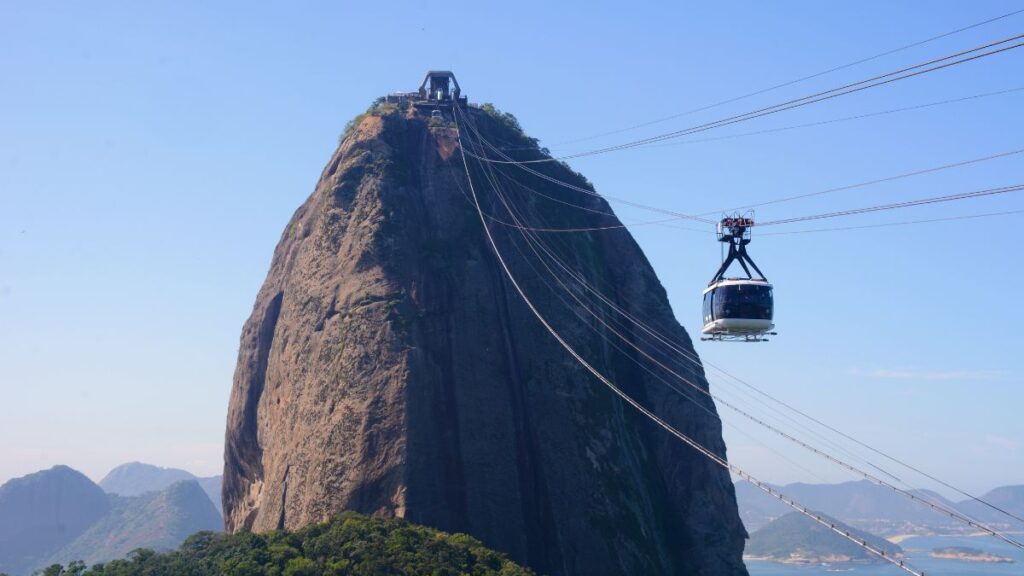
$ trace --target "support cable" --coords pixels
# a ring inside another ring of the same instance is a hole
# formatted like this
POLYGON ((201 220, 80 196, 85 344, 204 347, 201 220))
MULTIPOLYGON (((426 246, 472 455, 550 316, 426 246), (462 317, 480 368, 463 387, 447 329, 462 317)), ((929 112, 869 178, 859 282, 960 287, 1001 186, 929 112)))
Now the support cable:
MULTIPOLYGON (((737 208, 742 209, 779 203, 872 185, 945 170, 1016 155, 1024 153, 1024 149, 1016 149, 982 157, 853 184, 764 202, 737 208)), ((930 198, 917 201, 911 201, 831 213, 757 223, 759 226, 771 225, 856 214, 928 204, 1019 191, 1015 186, 1006 187, 930 198)), ((546 181, 593 196, 618 200, 630 205, 673 215, 681 218, 697 220, 707 223, 713 222, 705 218, 710 212, 697 215, 688 215, 668 210, 643 205, 599 194, 595 191, 574 185, 542 173, 528 166, 516 164, 517 167, 546 181)), ((467 125, 477 138, 495 153, 504 157, 508 157, 496 147, 481 136, 473 124, 467 125)), ((564 231, 579 232, 616 229, 627 225, 618 224, 605 227, 577 228, 564 231)), ((642 225, 662 223, 666 221, 661 219, 634 224, 642 225)), ((540 231, 553 232, 561 231, 555 228, 540 231)), ((474 157, 473 152, 467 151, 468 156, 474 157)), ((477 155, 476 159, 481 160, 482 156, 477 155)), ((549 200, 554 198, 544 194, 549 200)))
POLYGON ((623 128, 576 139, 559 142, 550 146, 557 147, 578 142, 593 140, 602 137, 621 133, 686 116, 718 107, 826 75, 838 71, 881 58, 963 32, 1020 14, 1024 9, 1019 9, 922 40, 825 70, 739 96, 730 98, 683 112, 675 114, 623 128))
MULTIPOLYGON (((581 274, 575 272, 549 248, 539 236, 532 235, 535 243, 568 275, 585 288, 584 295, 588 292, 602 296, 602 302, 636 324, 637 322, 625 311, 607 299, 583 279, 581 274)), ((892 478, 898 482, 903 483, 901 479, 891 473, 852 453, 844 447, 817 433, 770 405, 762 404, 762 406, 774 412, 795 426, 812 435, 836 449, 858 460, 864 461, 866 465, 877 470, 881 473, 892 478)), ((699 369, 703 367, 699 361, 694 361, 686 351, 672 346, 669 355, 679 354, 692 363, 699 369)), ((522 230, 534 230, 534 228, 505 222, 488 215, 488 219, 522 230)), ((633 336, 637 341, 658 349, 658 342, 652 342, 641 334, 633 336)), ((623 330, 630 329, 613 317, 612 321, 623 330)), ((496 192, 501 193, 497 184, 492 180, 492 185, 496 187, 496 192)), ((734 386, 731 382, 725 381, 723 385, 734 386)), ((463 194, 470 203, 469 197, 463 191, 463 194)), ((516 220, 522 222, 523 217, 516 220)))
MULTIPOLYGON (((702 388, 657 360, 611 326, 579 299, 572 290, 561 281, 534 247, 533 242, 538 242, 544 252, 572 276, 585 285, 571 270, 545 247, 540 239, 536 238, 532 241, 521 225, 519 225, 524 237, 550 274, 573 299, 608 329, 646 358, 699 392, 726 406, 747 418, 794 443, 851 471, 880 486, 891 489, 938 512, 989 534, 1023 550, 1023 545, 978 522, 973 519, 922 498, 906 490, 900 489, 813 446, 779 429, 702 388)), ((492 180, 496 192, 517 224, 522 222, 514 213, 502 194, 496 181, 492 180)), ((996 510, 1008 514, 1003 510, 955 488, 959 492, 996 510)), ((871 463, 866 463, 871 466, 896 479, 902 483, 898 478, 871 463)), ((624 316, 625 312, 618 308, 614 303, 605 301, 624 316)), ((683 354, 687 359, 694 361, 689 354, 683 354)), ((472 130, 471 119, 466 118, 472 130)), ((685 352, 672 345, 678 352, 685 352)), ((678 389, 672 386, 673 389, 682 394, 678 389)))
MULTIPOLYGON (((611 199, 630 206, 673 216, 679 219, 693 220, 707 224, 714 224, 715 221, 705 218, 642 204, 613 196, 600 194, 593 190, 566 182, 533 169, 520 163, 508 162, 533 175, 544 180, 580 193, 604 199, 611 199)), ((483 139, 473 124, 467 124, 475 137, 493 151, 503 157, 508 158, 506 155, 485 139, 483 139)), ((469 151, 464 152, 479 161, 486 161, 486 159, 469 151)), ((461 109, 457 109, 454 115, 461 114, 461 109)))
MULTIPOLYGON (((812 430, 773 407, 768 405, 762 405, 784 418, 794 425, 806 432, 816 437, 820 440, 830 445, 835 449, 848 455, 856 459, 863 461, 864 459, 852 453, 842 446, 837 444, 826 437, 817 434, 812 430)), ((575 275, 575 273, 556 255, 551 250, 545 246, 543 241, 538 237, 534 237, 533 242, 537 245, 570 276, 589 290, 593 290, 585 281, 575 275)), ((737 428, 741 433, 774 453, 794 466, 808 473, 809 475, 824 481, 820 476, 804 467, 794 462, 774 449, 764 444, 759 439, 752 437, 747 433, 737 428)), ((679 389, 659 375, 655 374, 650 368, 634 359, 629 358, 635 363, 642 368, 645 372, 689 399, 689 394, 684 391, 679 389)), ((499 219, 490 214, 484 214, 489 220, 521 230, 536 230, 534 228, 522 226, 499 219)), ((626 353, 627 352, 594 327, 587 323, 585 325, 607 342, 610 345, 620 352, 626 353)), ((505 196, 500 190, 500 186, 493 176, 488 176, 483 167, 487 165, 480 163, 481 169, 485 171, 485 176, 494 188, 499 197, 505 196)), ((556 297, 581 320, 586 320, 583 315, 569 304, 567 300, 556 292, 555 293, 556 297)), ((889 472, 876 466, 870 462, 865 462, 866 465, 895 480, 906 485, 902 480, 889 472)), ((533 264, 526 260, 527 263, 547 286, 554 292, 554 289, 550 283, 543 279, 539 272, 533 264)), ((472 207, 473 203, 469 196, 462 188, 457 179, 455 181, 465 199, 472 207)), ((622 322, 614 319, 613 316, 612 321, 622 329, 628 329, 622 322)), ((638 340, 647 345, 652 344, 640 334, 638 340)), ((510 213, 513 209, 508 206, 508 202, 503 201, 510 213)), ((530 246, 536 256, 537 254, 536 248, 530 246)), ((624 313, 616 307, 616 311, 623 315, 624 313)), ((708 410, 702 405, 698 403, 696 404, 703 409, 708 410)), ((718 415, 712 413, 715 418, 721 420, 718 415)), ((522 216, 516 220, 522 222, 523 220, 522 216)), ((530 243, 529 237, 528 239, 524 233, 524 237, 530 243)), ((539 256, 538 257, 543 263, 543 258, 539 256)), ((728 385, 732 384, 728 382, 724 383, 728 385)), ((728 424, 724 420, 722 424, 728 424)), ((700 368, 699 363, 696 367, 700 368)), ((656 343, 653 347, 657 347, 656 343)), ((550 267, 548 268, 550 274, 550 267)))
POLYGON ((1005 186, 963 193, 952 194, 927 198, 846 210, 761 222, 756 223, 758 227, 784 224, 862 214, 874 212, 947 202, 1017 192, 1024 190, 1024 183, 1005 186))
POLYGON ((907 178, 975 164, 992 160, 1014 156, 1024 153, 1024 148, 1016 149, 953 163, 922 169, 882 178, 875 179, 844 186, 830 188, 819 191, 790 196, 746 205, 712 211, 700 215, 702 216, 723 213, 729 213, 771 205, 843 191, 884 183, 907 178))
MULTIPOLYGON (((794 467, 823 482, 825 481, 821 476, 789 458, 746 431, 721 419, 717 413, 700 402, 687 391, 678 387, 648 366, 631 357, 628 351, 604 334, 587 320, 586 316, 566 300, 541 273, 526 256, 525 252, 512 242, 523 257, 527 265, 536 273, 538 278, 568 310, 569 310, 588 328, 606 343, 631 361, 653 378, 691 402, 698 408, 723 424, 731 427, 744 436, 768 450, 794 467)), ((484 177, 490 184, 506 209, 511 215, 514 210, 502 192, 497 181, 484 170, 484 177)), ((532 241, 524 233, 523 238, 534 255, 543 265, 547 271, 564 290, 568 291, 564 284, 556 277, 538 252, 532 241)), ((593 316, 597 318, 596 314, 581 303, 570 291, 570 296, 593 316)), ((460 191, 472 207, 473 202, 459 185, 460 191)), ((615 331, 618 337, 628 344, 628 340, 615 331)), ((598 318, 599 322, 614 332, 602 319, 598 318)), ((521 216, 515 219, 520 220, 521 216)))
MULTIPOLYGON (((971 527, 982 531, 1024 551, 1024 545, 973 519, 945 507, 922 498, 911 492, 897 487, 810 444, 805 442, 774 426, 703 388, 654 357, 633 342, 591 309, 566 285, 555 274, 534 247, 527 235, 522 233, 548 272, 565 292, 582 308, 607 329, 649 361, 691 388, 777 435, 879 486, 893 491, 900 495, 971 527)), ((503 197, 501 191, 496 188, 495 192, 515 221, 519 221, 503 197)), ((700 406, 692 397, 669 383, 670 388, 692 402, 700 406)), ((720 417, 709 410, 705 411, 721 421, 720 417)))
MULTIPOLYGON (((731 374, 723 368, 708 362, 707 365, 727 378, 735 381, 747 389, 843 438, 884 458, 943 486, 969 499, 1024 524, 1023 518, 944 481, 939 478, 875 448, 827 424, 772 396, 753 385, 731 374)), ((665 347, 700 368, 706 365, 703 361, 677 345, 669 338, 632 315, 587 282, 580 273, 575 271, 549 250, 544 250, 561 269, 602 302, 614 310, 642 331, 652 336, 665 347)), ((897 481, 906 486, 905 482, 890 472, 850 452, 843 447, 812 431, 786 415, 773 409, 778 414, 812 435, 897 481)), ((544 249, 543 241, 537 238, 537 242, 544 249)), ((1000 215, 1004 213, 995 213, 979 216, 1000 215)), ((1023 209, 1008 213, 1024 213, 1023 209)), ((720 382, 728 384, 728 380, 720 382)))
POLYGON ((864 225, 828 228, 823 228, 791 231, 762 233, 760 236, 773 236, 841 231, 869 229, 874 228, 902 226, 928 223, 943 222, 1012 215, 1024 214, 1024 209, 1020 210, 1014 210, 938 218, 893 222, 880 223, 864 225))
POLYGON ((813 104, 896 82, 995 55, 1024 46, 1024 42, 1020 42, 1024 34, 1014 36, 863 80, 749 112, 694 126, 637 140, 562 156, 518 161, 499 160, 485 157, 479 159, 487 162, 521 164, 553 162, 585 157, 642 146, 730 125, 813 104))
POLYGON ((496 243, 485 218, 477 196, 459 134, 459 143, 460 153, 473 200, 487 239, 506 276, 522 300, 549 333, 577 362, 614 393, 663 429, 718 465, 746 480, 766 493, 791 507, 825 527, 910 574, 917 576, 924 576, 924 573, 891 556, 884 550, 874 546, 793 500, 780 493, 678 430, 627 394, 583 358, 540 313, 513 275, 496 243))
MULTIPOLYGON (((1024 86, 1003 90, 915 105, 818 121, 720 136, 686 140, 648 145, 642 148, 655 148, 674 147, 688 144, 712 142, 796 130, 895 114, 903 112, 920 110, 945 105, 1018 92, 1024 90, 1024 86)), ((503 148, 503 150, 510 150, 510 148, 503 148)), ((531 150, 535 148, 521 148, 531 150)))

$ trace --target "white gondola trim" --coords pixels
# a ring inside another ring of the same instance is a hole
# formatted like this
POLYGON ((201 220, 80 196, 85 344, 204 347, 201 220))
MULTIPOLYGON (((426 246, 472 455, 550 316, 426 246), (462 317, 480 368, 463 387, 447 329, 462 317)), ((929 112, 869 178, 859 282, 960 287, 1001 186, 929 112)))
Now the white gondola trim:
POLYGON ((724 279, 714 283, 703 290, 702 294, 706 294, 714 289, 719 287, 743 285, 762 286, 767 286, 768 288, 772 288, 772 284, 765 280, 755 279, 744 279, 732 278, 730 279, 724 279))

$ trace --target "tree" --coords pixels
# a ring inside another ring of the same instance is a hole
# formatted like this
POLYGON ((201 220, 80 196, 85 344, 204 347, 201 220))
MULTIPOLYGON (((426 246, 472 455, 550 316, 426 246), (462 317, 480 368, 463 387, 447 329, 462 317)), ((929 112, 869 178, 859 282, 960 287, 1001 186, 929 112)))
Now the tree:
POLYGON ((306 558, 293 558, 287 562, 283 576, 319 576, 319 566, 313 561, 306 558))
POLYGON ((43 576, 62 576, 64 569, 61 564, 53 564, 40 571, 33 572, 34 575, 43 576))

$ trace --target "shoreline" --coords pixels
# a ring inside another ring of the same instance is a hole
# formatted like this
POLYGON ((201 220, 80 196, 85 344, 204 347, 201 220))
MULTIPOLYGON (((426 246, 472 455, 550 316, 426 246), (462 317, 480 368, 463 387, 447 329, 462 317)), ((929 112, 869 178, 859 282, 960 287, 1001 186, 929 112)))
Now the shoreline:
POLYGON ((885 561, 863 560, 852 559, 846 556, 840 557, 794 557, 780 558, 769 556, 755 556, 743 554, 742 559, 745 563, 746 561, 767 562, 790 566, 835 566, 842 567, 865 566, 883 565, 885 561))
MULTIPOLYGON (((884 538, 888 541, 895 544, 900 544, 908 539, 920 537, 925 538, 967 538, 986 537, 991 536, 985 532, 972 532, 964 534, 941 534, 937 533, 921 534, 917 533, 901 534, 892 535, 884 538)), ((1024 535, 1024 532, 1006 531, 1001 533, 1007 535, 1024 535)))

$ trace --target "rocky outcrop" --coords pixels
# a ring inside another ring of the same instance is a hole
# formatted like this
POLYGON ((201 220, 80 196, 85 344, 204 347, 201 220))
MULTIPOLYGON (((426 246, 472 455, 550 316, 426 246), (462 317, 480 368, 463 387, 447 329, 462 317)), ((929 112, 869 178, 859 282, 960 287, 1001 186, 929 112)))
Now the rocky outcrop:
MULTIPOLYGON (((404 110, 367 115, 342 141, 308 200, 294 213, 275 251, 270 270, 243 331, 228 415, 223 499, 227 530, 293 528, 324 520, 342 509, 402 518, 448 531, 465 532, 544 574, 746 574, 741 558, 744 536, 728 474, 651 424, 610 393, 563 350, 522 303, 499 268, 471 203, 454 128, 404 110)), ((495 235, 514 272, 543 313, 593 365, 670 422, 719 454, 726 453, 712 403, 704 396, 688 399, 649 374, 606 328, 565 305, 562 292, 541 274, 515 230, 494 222, 495 235)), ((561 257, 617 303, 693 354, 691 341, 674 318, 663 288, 630 233, 622 229, 551 237, 561 257)), ((619 223, 601 198, 569 191, 508 168, 503 171, 540 194, 506 185, 530 222, 553 227, 594 227, 619 223)), ((509 116, 473 108, 473 120, 490 141, 512 147, 534 147, 509 116)), ((706 387, 702 369, 676 356, 657 358, 706 387)), ((478 172, 474 177, 486 212, 502 214, 495 195, 478 172)), ((587 181, 560 164, 544 164, 541 171, 584 187, 587 181)), ((629 339, 644 340, 625 324, 619 328, 629 339)))

